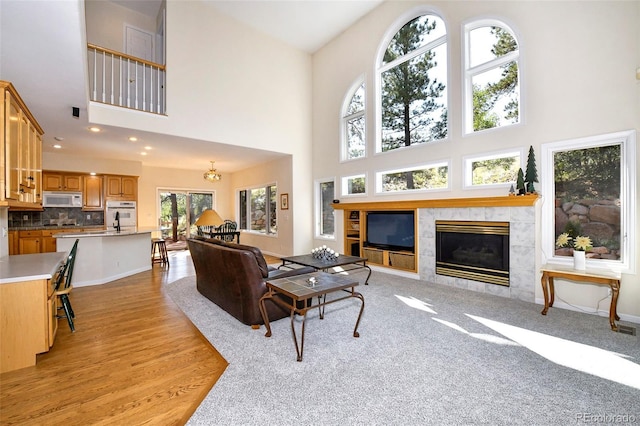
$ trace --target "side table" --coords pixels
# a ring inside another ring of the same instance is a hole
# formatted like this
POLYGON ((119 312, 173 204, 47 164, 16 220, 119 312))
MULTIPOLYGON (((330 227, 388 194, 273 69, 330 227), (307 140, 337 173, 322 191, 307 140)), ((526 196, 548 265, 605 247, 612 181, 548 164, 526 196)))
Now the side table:
POLYGON ((267 330, 265 337, 271 337, 271 329, 265 305, 265 300, 270 300, 289 310, 293 338, 296 349, 298 362, 302 361, 304 345, 306 314, 310 309, 318 308, 320 319, 324 319, 324 309, 326 305, 351 298, 357 298, 362 302, 353 333, 353 337, 359 337, 358 328, 364 308, 364 297, 353 289, 360 283, 342 275, 334 275, 323 272, 315 272, 296 276, 266 281, 268 291, 259 301, 260 310, 267 330), (299 345, 294 323, 295 313, 302 315, 301 336, 299 345), (345 296, 326 301, 326 294, 344 291, 345 296), (292 303, 275 296, 279 294, 284 295, 291 299, 292 303), (317 298, 317 304, 313 305, 306 301, 317 298), (298 301, 304 301, 303 308, 298 308, 298 301))
POLYGON ((556 265, 552 265, 546 264, 541 267, 542 274, 541 283, 544 295, 545 305, 541 313, 543 315, 547 314, 549 307, 552 307, 554 302, 554 278, 558 278, 565 279, 577 282, 585 282, 594 284, 607 285, 612 289, 612 297, 609 312, 609 320, 612 331, 619 331, 615 321, 621 319, 617 314, 617 302, 619 294, 620 284, 620 275, 611 272, 592 270, 582 271, 556 265))

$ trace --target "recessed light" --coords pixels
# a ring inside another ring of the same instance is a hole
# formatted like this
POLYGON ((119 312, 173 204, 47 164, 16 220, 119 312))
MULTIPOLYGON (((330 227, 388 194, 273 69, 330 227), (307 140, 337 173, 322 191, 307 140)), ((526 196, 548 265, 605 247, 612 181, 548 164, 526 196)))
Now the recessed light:
POLYGON ((134 136, 130 137, 128 139, 130 140, 128 141, 135 142, 139 139, 136 137, 132 137, 134 136))
POLYGON ((150 150, 153 148, 150 146, 145 146, 144 149, 146 150, 150 150))
POLYGON ((62 141, 65 139, 62 137, 56 136, 53 138, 57 141, 62 141))
POLYGON ((140 155, 146 156, 147 154, 147 152, 141 152, 140 155))
POLYGON ((96 127, 90 127, 89 130, 93 132, 100 132, 101 130, 100 128, 96 127))
POLYGON ((56 149, 61 149, 62 147, 61 145, 57 144, 51 146, 56 149))
POLYGON ((90 172, 91 177, 92 176, 95 176, 96 174, 96 172, 90 172))

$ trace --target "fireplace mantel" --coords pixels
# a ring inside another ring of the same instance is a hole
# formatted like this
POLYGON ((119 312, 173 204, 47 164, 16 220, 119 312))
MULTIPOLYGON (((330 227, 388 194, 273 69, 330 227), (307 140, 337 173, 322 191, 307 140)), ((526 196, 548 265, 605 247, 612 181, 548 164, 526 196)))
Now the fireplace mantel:
POLYGON ((454 198, 434 199, 408 200, 365 202, 333 203, 332 207, 337 210, 387 210, 406 209, 429 208, 440 208, 491 207, 527 207, 535 205, 539 197, 537 194, 527 194, 529 195, 515 196, 481 197, 469 198, 454 198))

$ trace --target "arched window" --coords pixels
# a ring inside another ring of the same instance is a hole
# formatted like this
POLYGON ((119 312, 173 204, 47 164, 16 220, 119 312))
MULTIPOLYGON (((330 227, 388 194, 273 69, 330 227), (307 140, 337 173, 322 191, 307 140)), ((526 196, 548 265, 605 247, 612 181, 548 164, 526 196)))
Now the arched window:
POLYGON ((350 91, 344 107, 342 116, 343 128, 343 145, 342 159, 347 160, 361 158, 366 155, 365 122, 365 86, 362 81, 354 90, 350 91))
POLYGON ((378 63, 379 112, 379 138, 378 151, 387 151, 408 146, 425 143, 446 138, 448 133, 447 104, 447 35, 445 25, 442 19, 432 14, 424 14, 409 20, 391 39, 378 63))
POLYGON ((521 115, 519 63, 519 47, 513 31, 500 21, 490 20, 469 22, 465 27, 465 101, 464 105, 465 125, 464 130, 467 134, 487 129, 519 123, 521 115))

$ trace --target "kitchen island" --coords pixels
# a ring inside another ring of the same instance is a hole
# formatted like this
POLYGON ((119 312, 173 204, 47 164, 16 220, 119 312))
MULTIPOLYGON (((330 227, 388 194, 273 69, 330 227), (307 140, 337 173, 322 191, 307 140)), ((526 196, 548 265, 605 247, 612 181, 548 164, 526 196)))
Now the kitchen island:
POLYGON ((58 322, 56 315, 56 301, 53 279, 59 266, 65 261, 67 253, 46 253, 6 256, 0 258, 0 373, 35 365, 37 353, 47 352, 54 343, 58 322))
POLYGON ((151 231, 136 230, 126 231, 119 232, 115 231, 87 231, 75 233, 63 233, 55 235, 57 239, 57 252, 68 252, 74 244, 75 240, 79 239, 76 259, 73 272, 72 285, 78 287, 103 284, 148 270, 152 268, 150 255, 151 245, 151 231))

